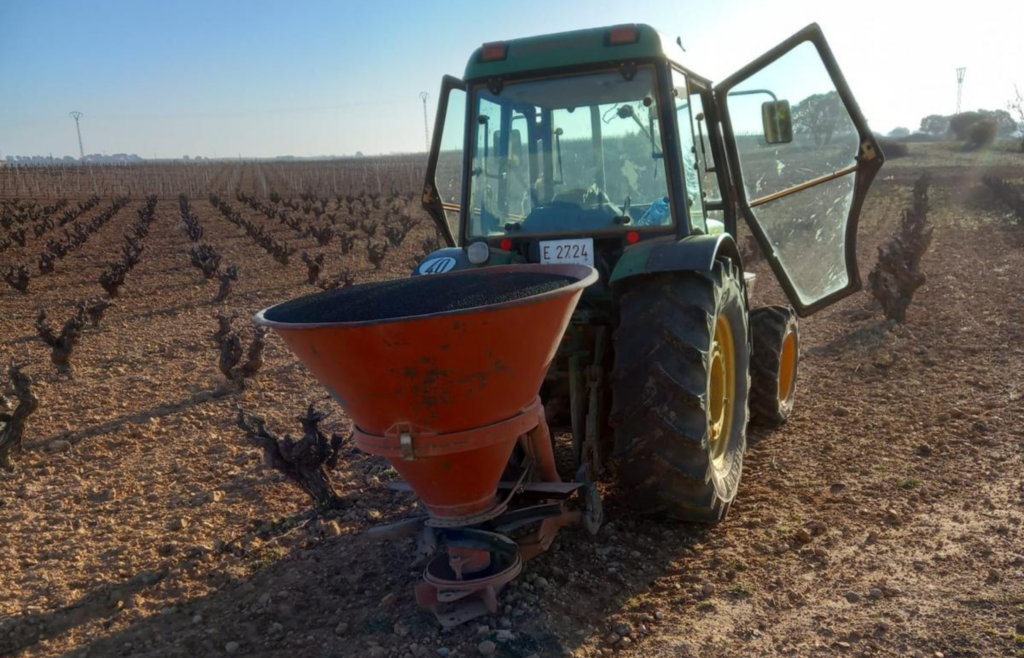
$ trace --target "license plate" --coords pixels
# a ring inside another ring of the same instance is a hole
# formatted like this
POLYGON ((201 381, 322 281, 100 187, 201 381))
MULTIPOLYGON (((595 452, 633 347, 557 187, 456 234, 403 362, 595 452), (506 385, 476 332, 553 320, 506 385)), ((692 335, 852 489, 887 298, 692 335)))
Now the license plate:
POLYGON ((539 242, 540 252, 540 262, 544 264, 578 264, 594 267, 593 238, 574 239, 543 241, 539 242))

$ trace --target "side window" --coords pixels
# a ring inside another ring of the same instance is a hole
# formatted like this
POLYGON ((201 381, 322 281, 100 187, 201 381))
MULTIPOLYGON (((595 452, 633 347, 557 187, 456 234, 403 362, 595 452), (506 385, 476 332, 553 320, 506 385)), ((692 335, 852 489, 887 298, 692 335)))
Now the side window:
POLYGON ((724 211, 718 210, 706 210, 707 202, 720 202, 722 197, 715 165, 708 129, 708 124, 705 117, 703 100, 700 91, 692 90, 690 96, 690 111, 693 121, 693 130, 696 143, 696 154, 697 167, 705 208, 705 214, 708 219, 718 221, 721 225, 713 225, 708 232, 715 233, 718 228, 724 229, 724 211))
POLYGON ((673 87, 682 163, 688 200, 690 226, 696 230, 707 232, 700 178, 698 171, 698 155, 692 126, 693 118, 688 86, 686 77, 681 72, 673 71, 673 87))
POLYGON ((437 194, 441 202, 445 220, 452 234, 458 242, 460 209, 462 194, 462 177, 465 134, 466 106, 466 90, 458 88, 448 88, 447 104, 443 95, 438 110, 439 114, 438 119, 442 121, 435 169, 433 175, 437 194))

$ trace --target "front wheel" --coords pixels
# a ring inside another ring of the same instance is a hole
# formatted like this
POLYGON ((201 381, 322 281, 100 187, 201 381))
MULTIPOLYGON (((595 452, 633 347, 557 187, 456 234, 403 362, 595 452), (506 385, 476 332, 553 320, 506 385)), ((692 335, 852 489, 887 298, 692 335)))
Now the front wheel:
POLYGON ((719 261, 710 272, 683 272, 652 276, 635 283, 620 297, 620 322, 615 341, 615 364, 612 376, 613 403, 612 422, 615 431, 618 483, 625 502, 642 512, 663 515, 686 521, 715 522, 723 519, 738 491, 746 442, 750 354, 746 296, 739 268, 730 261, 719 261))

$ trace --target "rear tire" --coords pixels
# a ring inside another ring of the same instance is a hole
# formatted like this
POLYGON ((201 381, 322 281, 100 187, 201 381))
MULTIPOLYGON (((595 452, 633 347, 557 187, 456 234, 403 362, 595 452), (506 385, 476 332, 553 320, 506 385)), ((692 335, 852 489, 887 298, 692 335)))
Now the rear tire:
POLYGON ((753 349, 751 373, 750 408, 752 422, 762 426, 772 428, 781 426, 787 421, 793 409, 799 362, 799 333, 797 317, 793 309, 783 306, 766 306, 753 309, 750 314, 750 326, 753 349))
POLYGON ((650 276, 635 283, 620 297, 620 321, 615 340, 615 364, 612 376, 613 405, 611 418, 615 435, 618 483, 624 502, 641 512, 661 515, 686 521, 715 523, 725 516, 737 492, 741 476, 747 426, 750 352, 746 297, 740 269, 728 260, 716 262, 712 271, 674 273, 650 276))

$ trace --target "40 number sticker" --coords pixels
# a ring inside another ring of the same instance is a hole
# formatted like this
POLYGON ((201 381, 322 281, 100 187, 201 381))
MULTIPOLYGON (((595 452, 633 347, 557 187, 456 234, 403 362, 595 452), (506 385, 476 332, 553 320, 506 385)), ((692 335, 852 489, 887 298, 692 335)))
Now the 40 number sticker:
POLYGON ((421 264, 419 271, 420 274, 441 274, 451 271, 456 266, 456 259, 452 257, 440 257, 430 259, 421 264))

